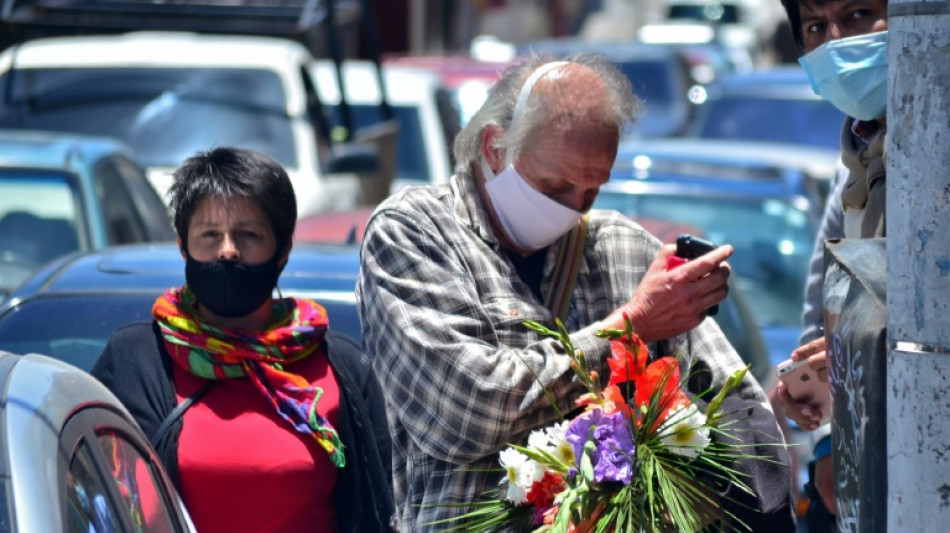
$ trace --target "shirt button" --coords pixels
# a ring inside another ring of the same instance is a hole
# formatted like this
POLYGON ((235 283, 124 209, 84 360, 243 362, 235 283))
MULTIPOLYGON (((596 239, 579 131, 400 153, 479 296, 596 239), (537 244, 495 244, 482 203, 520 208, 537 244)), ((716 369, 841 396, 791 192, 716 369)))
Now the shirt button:
POLYGON ((511 317, 515 317, 519 316, 519 312, 517 308, 510 308, 509 310, 509 314, 511 317))

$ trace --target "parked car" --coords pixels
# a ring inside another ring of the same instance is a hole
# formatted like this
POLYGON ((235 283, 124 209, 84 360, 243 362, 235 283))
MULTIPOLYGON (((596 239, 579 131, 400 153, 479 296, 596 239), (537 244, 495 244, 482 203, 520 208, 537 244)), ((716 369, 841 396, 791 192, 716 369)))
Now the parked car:
POLYGON ((167 210, 125 145, 112 139, 53 133, 1 130, 0 135, 0 300, 12 289, 43 264, 74 251, 99 249, 111 245, 141 242, 173 241, 175 237, 167 210))
POLYGON ((36 129, 117 137, 128 144, 162 198, 171 182, 170 171, 196 152, 227 144, 256 150, 274 157, 287 169, 294 186, 300 215, 354 207, 361 203, 362 186, 358 172, 378 164, 370 150, 341 149, 333 152, 328 140, 320 138, 319 101, 306 68, 314 58, 303 45, 284 38, 214 35, 179 32, 136 32, 119 35, 80 36, 37 39, 7 49, 0 56, 0 128, 36 129))
POLYGON ((574 38, 535 41, 518 47, 519 55, 533 53, 560 57, 583 52, 604 54, 630 79, 634 91, 644 102, 644 110, 633 133, 639 137, 653 138, 682 135, 691 119, 694 108, 688 95, 692 83, 689 64, 679 50, 673 47, 632 42, 589 42, 574 38))
POLYGON ((132 417, 112 393, 86 372, 45 355, 0 352, 0 489, 4 496, 0 504, 0 529, 5 532, 134 532, 193 533, 194 528, 181 500, 148 440, 132 417))
POLYGON ((608 184, 602 187, 594 207, 615 209, 633 217, 658 217, 701 228, 706 237, 716 243, 734 245, 735 252, 729 261, 733 269, 732 286, 739 289, 746 298, 760 326, 771 356, 773 366, 786 358, 797 345, 797 338, 800 332, 805 280, 823 207, 820 189, 814 177, 793 166, 784 166, 752 159, 741 159, 738 152, 732 152, 732 163, 712 158, 704 162, 700 153, 688 150, 689 145, 699 145, 702 141, 683 141, 683 151, 678 158, 667 154, 653 155, 649 149, 650 143, 628 143, 619 153, 608 184))
POLYGON ((796 65, 733 73, 722 77, 719 82, 707 88, 707 100, 699 110, 689 129, 689 136, 707 139, 724 139, 791 144, 840 151, 840 132, 845 115, 830 103, 814 93, 805 71, 796 65))
POLYGON ((807 189, 803 191, 808 198, 816 198, 822 203, 829 193, 840 161, 839 149, 773 142, 752 142, 728 139, 708 139, 678 138, 674 139, 630 139, 623 141, 618 149, 618 166, 636 167, 646 164, 646 157, 652 165, 661 162, 668 168, 673 165, 684 167, 693 164, 703 168, 718 167, 728 172, 744 166, 751 169, 790 169, 804 174, 798 185, 807 189), (625 157, 628 161, 619 161, 625 157))
MULTIPOLYGON (((175 243, 115 247, 67 256, 44 267, 12 293, 0 308, 0 349, 18 353, 43 353, 88 371, 92 368, 112 332, 123 324, 152 319, 151 310, 157 297, 167 289, 184 283, 184 259, 175 243)), ((329 315, 331 328, 359 339, 361 335, 355 301, 355 284, 359 265, 358 248, 354 246, 320 246, 297 243, 278 282, 280 293, 286 296, 313 298, 325 307, 329 315)))

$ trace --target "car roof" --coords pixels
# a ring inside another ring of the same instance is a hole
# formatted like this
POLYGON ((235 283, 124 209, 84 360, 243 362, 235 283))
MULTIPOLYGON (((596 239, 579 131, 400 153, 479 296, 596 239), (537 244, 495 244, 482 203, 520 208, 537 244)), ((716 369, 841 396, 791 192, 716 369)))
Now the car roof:
POLYGON ((7 70, 15 54, 17 68, 56 68, 73 67, 86 68, 100 66, 116 67, 121 66, 214 66, 223 68, 234 66, 273 69, 274 65, 286 63, 289 57, 303 61, 311 57, 304 45, 288 39, 239 35, 214 35, 185 32, 140 31, 116 35, 77 36, 44 38, 32 40, 11 48, 0 57, 0 69, 7 70))
POLYGON ((619 153, 611 172, 611 180, 600 190, 611 191, 669 194, 699 195, 720 194, 727 196, 787 197, 797 195, 805 196, 812 200, 818 200, 819 188, 810 186, 818 183, 801 169, 777 164, 767 160, 724 158, 715 153, 705 154, 699 151, 661 150, 651 151, 648 144, 636 144, 619 153))
POLYGON ((78 165, 85 165, 96 161, 107 155, 119 153, 132 159, 131 149, 119 141, 110 138, 60 133, 20 130, 0 130, 0 166, 9 167, 24 167, 63 170, 72 170, 78 165))
MULTIPOLYGON (((43 267, 11 293, 0 309, 0 313, 26 299, 51 295, 78 294, 157 294, 173 286, 184 284, 184 260, 176 243, 152 243, 138 245, 118 246, 70 255, 43 267)), ((358 245, 331 245, 295 244, 277 287, 301 295, 309 295, 318 299, 334 298, 352 301, 359 264, 358 245)))
POLYGON ((27 410, 38 413, 53 427, 61 427, 72 413, 72 408, 77 405, 90 404, 104 404, 122 412, 129 418, 128 414, 111 392, 97 380, 73 366, 48 356, 40 354, 15 354, 0 350, 0 410, 4 412, 0 418, 10 415, 13 410, 27 410))
POLYGON ((777 66, 769 68, 734 72, 724 75, 711 92, 710 98, 724 97, 773 98, 788 98, 817 100, 822 98, 814 93, 807 75, 800 66, 777 66))
POLYGON ((615 170, 623 169, 625 161, 632 165, 634 157, 643 155, 657 159, 673 159, 681 161, 705 162, 716 165, 757 169, 772 169, 778 173, 783 168, 793 168, 803 171, 813 178, 830 181, 834 178, 840 155, 839 150, 774 142, 755 142, 743 140, 700 139, 694 138, 643 139, 632 138, 622 142, 619 146, 615 170))

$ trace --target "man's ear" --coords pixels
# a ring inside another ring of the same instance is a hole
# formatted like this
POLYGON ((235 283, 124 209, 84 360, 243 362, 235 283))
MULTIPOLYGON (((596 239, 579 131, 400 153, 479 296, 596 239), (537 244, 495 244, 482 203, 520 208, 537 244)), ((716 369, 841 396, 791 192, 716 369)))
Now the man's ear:
POLYGON ((495 140, 504 133, 498 126, 490 125, 483 130, 481 142, 481 155, 495 174, 497 174, 503 170, 504 164, 504 154, 502 150, 495 147, 495 140))

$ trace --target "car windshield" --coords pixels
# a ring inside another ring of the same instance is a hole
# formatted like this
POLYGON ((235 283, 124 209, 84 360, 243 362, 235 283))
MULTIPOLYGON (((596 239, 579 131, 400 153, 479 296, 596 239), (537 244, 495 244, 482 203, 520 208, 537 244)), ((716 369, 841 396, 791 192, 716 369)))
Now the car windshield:
POLYGON ((33 270, 55 258, 80 249, 83 236, 79 230, 84 227, 81 206, 81 197, 75 175, 59 172, 29 171, 8 169, 0 169, 0 294, 4 294, 17 285, 33 270))
POLYGON ((703 116, 699 134, 701 138, 745 140, 786 143, 836 149, 840 148, 840 132, 845 116, 830 103, 820 99, 777 99, 738 97, 725 97, 707 103, 708 108, 703 116))
MULTIPOLYGON (((394 117, 399 123, 396 151, 396 179, 423 182, 430 182, 430 171, 425 149, 426 145, 423 135, 418 107, 405 105, 391 105, 394 117)), ((383 112, 380 105, 363 105, 349 104, 353 126, 358 129, 374 125, 384 120, 383 112)), ((343 124, 342 108, 338 105, 326 105, 332 114, 336 124, 343 124)))
MULTIPOLYGON (((16 353, 42 353, 89 371, 97 360, 112 333, 121 326, 131 323, 152 320, 151 310, 157 296, 152 294, 117 294, 111 295, 77 295, 52 298, 42 297, 26 300, 4 314, 0 319, 0 349, 16 353)), ((360 337, 359 320, 354 302, 318 298, 319 303, 325 308, 330 319, 333 330, 349 335, 358 341, 360 337)), ((285 296, 291 296, 285 291, 285 296)))
POLYGON ((121 139, 131 146, 141 164, 148 167, 173 167, 196 152, 223 145, 239 146, 267 153, 289 168, 299 167, 285 95, 278 76, 266 70, 213 68, 43 68, 10 71, 0 78, 0 88, 6 92, 0 118, 0 128, 33 129, 108 136, 121 139))
POLYGON ((663 219, 700 228, 708 239, 719 244, 732 244, 735 251, 729 262, 733 270, 733 282, 739 285, 760 324, 764 326, 800 326, 800 316, 803 303, 803 289, 814 242, 815 229, 811 227, 806 213, 791 203, 777 199, 769 199, 645 193, 633 194, 602 190, 593 206, 602 209, 615 209, 629 216, 663 219))

